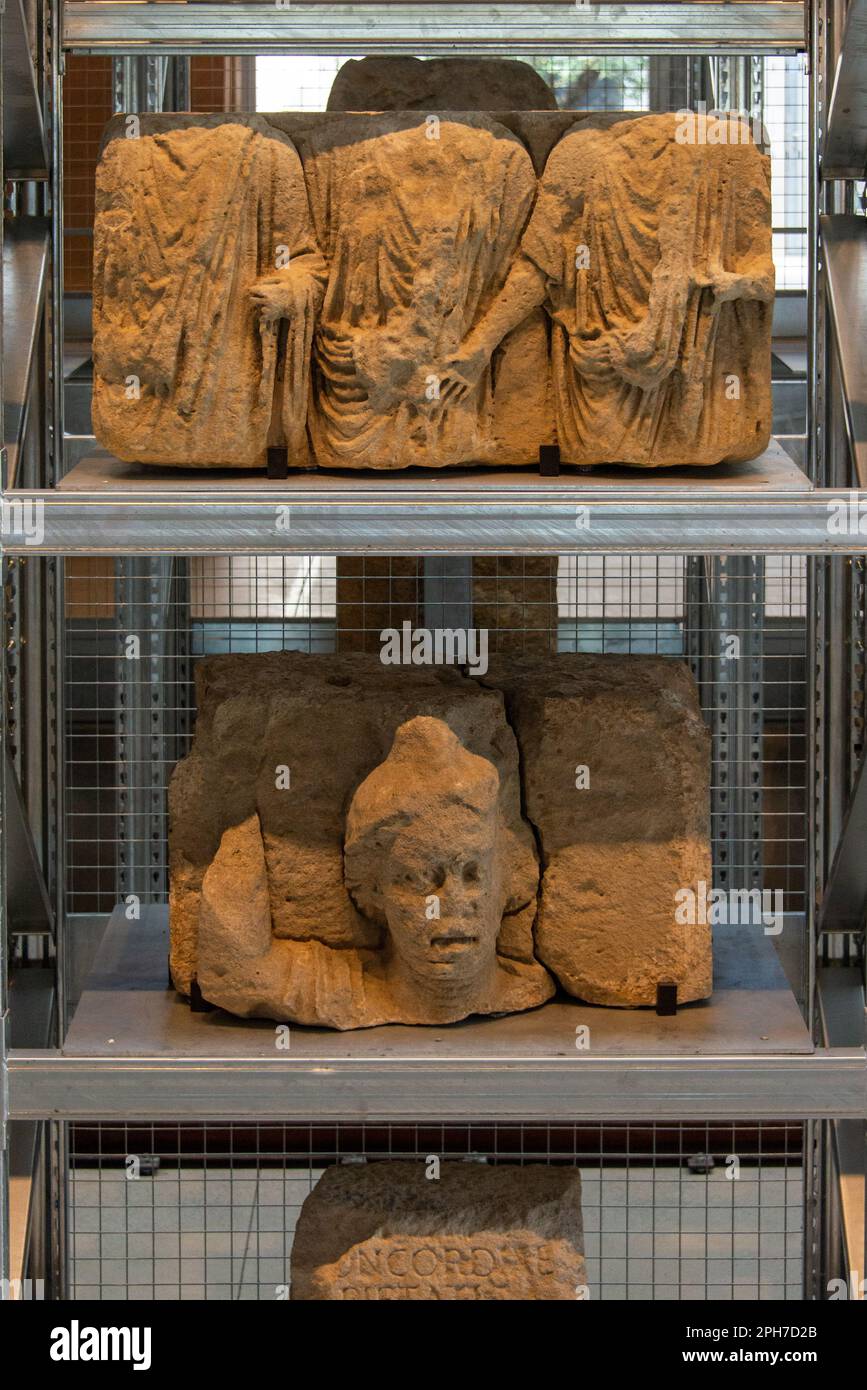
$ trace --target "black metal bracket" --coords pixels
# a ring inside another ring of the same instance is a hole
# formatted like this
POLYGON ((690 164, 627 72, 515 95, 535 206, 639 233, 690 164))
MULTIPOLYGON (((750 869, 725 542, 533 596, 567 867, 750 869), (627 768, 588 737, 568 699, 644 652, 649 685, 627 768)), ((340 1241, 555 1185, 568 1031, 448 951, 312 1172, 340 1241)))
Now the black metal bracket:
POLYGON ((288 449, 284 446, 269 446, 266 451, 267 459, 267 477, 271 479, 287 479, 289 470, 288 465, 288 449))
POLYGON ((667 1017, 676 1015, 678 1006, 677 997, 677 983, 670 981, 661 981, 657 983, 656 1008, 656 1014, 661 1017, 667 1017))
POLYGON ((550 445, 539 445, 539 471, 541 476, 548 477, 556 477, 560 475, 561 460, 560 453, 560 448, 558 444, 550 445))

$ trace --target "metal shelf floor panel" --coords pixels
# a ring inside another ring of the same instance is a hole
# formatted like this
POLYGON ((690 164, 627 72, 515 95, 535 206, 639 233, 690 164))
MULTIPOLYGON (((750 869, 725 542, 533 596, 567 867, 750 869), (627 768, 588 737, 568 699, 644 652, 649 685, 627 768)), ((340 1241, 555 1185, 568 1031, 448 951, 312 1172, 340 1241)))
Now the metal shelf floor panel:
MULTIPOLYGON (((675 1018, 658 1017, 652 1009, 612 1009, 555 1000, 536 1010, 489 1019, 477 1019, 446 1027, 387 1026, 343 1032, 292 1025, 291 1052, 297 1060, 464 1060, 497 1061, 575 1058, 576 1028, 588 1027, 593 1056, 657 1056, 805 1054, 814 1048, 772 942, 760 927, 722 926, 715 929, 713 999, 681 1008, 675 1018)), ((222 1012, 196 1013, 167 985, 166 967, 169 945, 168 907, 143 907, 141 921, 127 921, 122 907, 115 908, 69 1029, 63 1052, 69 1056, 153 1056, 249 1058, 275 1056, 275 1024, 266 1020, 240 1020, 222 1012)), ((803 930, 797 919, 789 917, 784 931, 803 930)))
POLYGON ((543 477, 538 471, 513 468, 413 469, 401 472, 298 470, 284 480, 268 478, 264 473, 239 470, 176 469, 126 463, 99 449, 79 460, 58 484, 58 492, 76 496, 98 494, 149 499, 186 493, 216 499, 227 493, 251 492, 284 493, 289 497, 315 495, 351 502, 356 497, 366 500, 401 495, 423 499, 445 497, 480 499, 489 496, 508 498, 574 496, 601 497, 634 495, 637 500, 644 495, 714 497, 743 493, 804 493, 812 488, 806 474, 776 440, 754 461, 713 466, 649 470, 620 467, 602 467, 584 471, 565 467, 559 478, 543 477))
POLYGON ((13 1053, 10 1070, 13 1115, 117 1116, 401 1118, 591 1118, 773 1116, 793 1118, 821 1113, 852 1115, 867 1109, 864 1055, 860 1049, 815 1050, 769 938, 752 928, 717 929, 715 998, 663 1020, 649 1010, 611 1010, 558 1001, 526 1014, 470 1021, 450 1028, 389 1027, 341 1033, 292 1025, 289 1050, 277 1050, 274 1023, 238 1020, 218 1012, 195 1015, 167 984, 168 929, 166 908, 148 908, 139 922, 127 922, 120 908, 113 914, 61 1053, 13 1053), (590 1049, 576 1051, 576 1027, 590 1027, 590 1049))

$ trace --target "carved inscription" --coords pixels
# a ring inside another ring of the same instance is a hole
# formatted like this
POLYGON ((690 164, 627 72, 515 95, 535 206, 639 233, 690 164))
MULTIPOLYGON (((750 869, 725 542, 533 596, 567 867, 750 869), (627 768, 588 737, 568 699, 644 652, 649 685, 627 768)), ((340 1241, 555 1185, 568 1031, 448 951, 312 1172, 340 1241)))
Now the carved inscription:
POLYGON ((566 1283, 577 1276, 576 1260, 563 1242, 491 1236, 446 1240, 406 1236, 399 1239, 374 1238, 349 1250, 338 1263, 336 1277, 323 1277, 317 1281, 323 1298, 346 1300, 493 1300, 537 1296, 537 1290, 559 1277, 566 1283))
POLYGON ((434 1174, 431 1159, 338 1165, 328 1168, 304 1203, 296 1226, 291 1265, 291 1299, 336 1301, 583 1300, 587 1295, 582 1226, 580 1174, 571 1167, 545 1164, 493 1165, 439 1159, 434 1174))

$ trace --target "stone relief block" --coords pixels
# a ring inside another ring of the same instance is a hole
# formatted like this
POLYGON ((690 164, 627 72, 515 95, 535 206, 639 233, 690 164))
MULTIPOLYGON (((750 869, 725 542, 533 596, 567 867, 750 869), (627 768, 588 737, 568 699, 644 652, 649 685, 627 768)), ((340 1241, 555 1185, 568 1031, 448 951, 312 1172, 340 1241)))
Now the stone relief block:
POLYGON ((375 57, 348 60, 341 66, 332 85, 327 105, 328 111, 377 111, 421 110, 425 112, 453 111, 557 110, 554 92, 530 64, 510 59, 445 58, 425 60, 407 56, 375 57))
POLYGON ((490 1166, 473 1162, 443 1161, 438 1178, 428 1180, 422 1160, 336 1165, 327 1169, 302 1206, 291 1250, 291 1300, 573 1300, 586 1294, 580 1178, 577 1169, 536 1164, 490 1166))
POLYGON ((307 419, 313 452, 320 467, 382 469, 455 466, 466 462, 520 464, 537 455, 539 443, 554 437, 547 402, 547 340, 538 305, 528 305, 491 344, 468 352, 468 342, 501 299, 537 189, 532 161, 520 141, 504 126, 480 113, 438 118, 435 129, 419 113, 327 116, 297 135, 317 235, 330 271, 315 341, 314 385, 307 419))
POLYGON ((443 111, 293 113, 250 116, 141 116, 139 138, 129 139, 124 117, 110 123, 98 172, 94 294, 95 430, 100 442, 127 461, 192 467, 263 467, 267 446, 285 448, 289 466, 385 470, 476 465, 532 467, 541 445, 558 442, 566 464, 659 467, 751 459, 766 447, 770 431, 770 336, 774 278, 770 250, 769 163, 743 126, 728 122, 726 143, 699 142, 677 115, 577 114, 549 110, 443 111))
POLYGON ((550 556, 486 556, 472 557, 472 576, 473 619, 476 626, 488 631, 489 651, 501 654, 511 652, 549 654, 556 651, 559 613, 557 595, 558 559, 550 556))
POLYGON ((206 998, 234 1013, 348 1028, 393 1021, 434 1022, 534 1006, 550 996, 554 986, 533 955, 531 930, 539 875, 532 831, 521 814, 517 747, 499 695, 449 669, 383 667, 375 657, 274 654, 209 658, 197 668, 198 717, 193 751, 175 769, 169 793, 172 971, 175 986, 187 993, 194 973, 206 998))
POLYGON ((207 658, 197 670, 198 716, 193 749, 175 768, 170 787, 171 960, 174 985, 186 994, 195 976, 204 999, 234 1014, 348 1029, 390 1022, 438 1023, 535 1007, 553 995, 555 977, 566 991, 590 1003, 626 1006, 653 1005, 659 983, 675 983, 680 1004, 711 992, 711 929, 677 922, 678 893, 710 880, 708 738, 687 667, 661 658, 568 656, 498 657, 488 675, 472 680, 447 667, 384 667, 375 657, 272 654, 207 658), (587 767, 587 785, 575 773, 587 767))
POLYGON ((594 1005, 655 1005, 658 982, 676 983, 678 1003, 705 998, 712 990, 712 945, 710 925, 678 923, 674 909, 674 893, 712 882, 710 843, 710 735, 701 717, 695 684, 685 665, 657 657, 562 655, 543 661, 518 657, 493 665, 483 680, 505 693, 509 719, 520 748, 525 813, 538 835, 543 871, 534 935, 536 953, 569 993, 594 1005))
POLYGON ((775 273, 771 256, 769 162, 752 142, 747 125, 726 123, 737 142, 713 144, 681 139, 690 128, 674 114, 626 118, 606 115, 584 118, 563 135, 548 158, 522 248, 545 277, 545 300, 552 322, 551 354, 558 440, 564 461, 585 465, 616 463, 650 467, 749 460, 767 447, 771 429, 770 342, 775 273))

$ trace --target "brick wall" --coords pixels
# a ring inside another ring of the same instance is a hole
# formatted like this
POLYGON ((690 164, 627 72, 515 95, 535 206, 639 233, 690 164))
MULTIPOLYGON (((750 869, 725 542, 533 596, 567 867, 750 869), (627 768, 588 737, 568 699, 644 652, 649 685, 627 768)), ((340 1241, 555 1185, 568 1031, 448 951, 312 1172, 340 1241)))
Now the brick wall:
POLYGON ((64 122, 63 145, 64 182, 64 258, 66 292, 89 292, 91 287, 92 249, 91 231, 94 217, 94 174, 103 130, 112 112, 112 90, 111 59, 102 57, 69 57, 64 84, 64 122))

